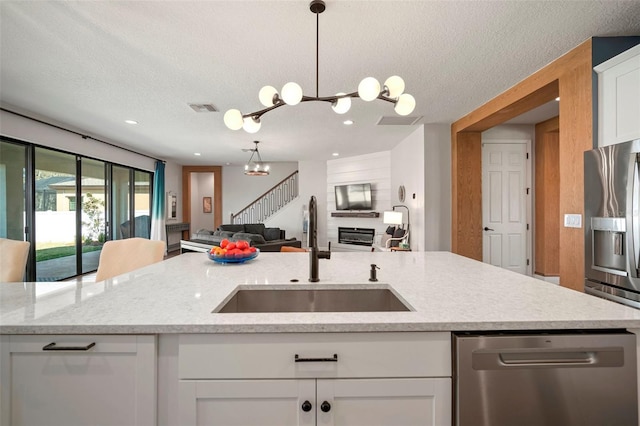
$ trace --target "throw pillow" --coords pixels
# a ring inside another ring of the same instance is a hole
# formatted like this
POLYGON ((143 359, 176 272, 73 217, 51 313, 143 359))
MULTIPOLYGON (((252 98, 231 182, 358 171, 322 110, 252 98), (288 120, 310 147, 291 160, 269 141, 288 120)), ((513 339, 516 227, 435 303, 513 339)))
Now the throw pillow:
POLYGON ((274 227, 270 228, 265 228, 264 233, 264 237, 266 241, 271 241, 280 239, 280 236, 281 232, 280 228, 274 227))
POLYGON ((233 234, 232 241, 244 240, 249 242, 253 246, 260 244, 265 244, 266 242, 263 236, 259 234, 255 234, 240 232, 233 234))
POLYGON ((252 234, 257 234, 264 235, 265 227, 265 225, 260 223, 261 224, 245 224, 244 227, 244 232, 252 234))
MULTIPOLYGON (((396 229, 393 235, 393 238, 400 238, 404 237, 405 233, 405 230, 401 228, 397 228, 399 229, 396 229)), ((393 240, 390 242, 390 246, 393 247, 398 247, 400 242, 400 240, 393 240)))
POLYGON ((234 237, 232 236, 236 233, 231 231, 216 230, 213 234, 215 236, 224 237, 222 238, 227 238, 234 237))
POLYGON ((204 229, 198 229, 196 232, 196 234, 205 234, 210 235, 214 234, 215 235, 212 231, 202 228, 204 229))
POLYGON ((244 232, 245 229, 243 224, 223 224, 218 227, 218 230, 228 231, 235 232, 244 232))

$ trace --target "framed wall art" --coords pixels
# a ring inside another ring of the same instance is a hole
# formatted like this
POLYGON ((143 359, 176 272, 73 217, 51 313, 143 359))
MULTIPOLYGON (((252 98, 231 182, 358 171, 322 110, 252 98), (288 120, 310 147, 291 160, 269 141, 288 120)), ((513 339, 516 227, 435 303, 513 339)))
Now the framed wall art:
POLYGON ((170 192, 167 195, 167 219, 172 220, 178 219, 177 218, 177 195, 170 192))
POLYGON ((212 213, 212 197, 203 197, 203 213, 212 213))

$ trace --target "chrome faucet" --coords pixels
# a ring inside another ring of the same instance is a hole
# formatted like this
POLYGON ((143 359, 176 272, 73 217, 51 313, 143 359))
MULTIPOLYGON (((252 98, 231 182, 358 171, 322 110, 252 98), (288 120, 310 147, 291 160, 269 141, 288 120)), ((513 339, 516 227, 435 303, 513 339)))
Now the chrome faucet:
POLYGON ((319 282, 319 259, 330 259, 331 254, 330 250, 324 251, 318 249, 317 238, 317 202, 315 196, 311 196, 309 204, 309 225, 308 229, 309 235, 310 259, 310 273, 309 282, 319 282))

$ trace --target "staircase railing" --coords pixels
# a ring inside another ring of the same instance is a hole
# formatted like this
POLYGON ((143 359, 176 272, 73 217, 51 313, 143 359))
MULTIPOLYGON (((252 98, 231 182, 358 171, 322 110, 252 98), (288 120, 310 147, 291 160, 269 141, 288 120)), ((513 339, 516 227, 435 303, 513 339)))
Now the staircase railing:
POLYGON ((257 223, 264 223, 265 220, 289 203, 298 197, 298 172, 297 170, 285 178, 244 208, 239 212, 235 214, 231 213, 231 219, 230 223, 234 224, 257 223))

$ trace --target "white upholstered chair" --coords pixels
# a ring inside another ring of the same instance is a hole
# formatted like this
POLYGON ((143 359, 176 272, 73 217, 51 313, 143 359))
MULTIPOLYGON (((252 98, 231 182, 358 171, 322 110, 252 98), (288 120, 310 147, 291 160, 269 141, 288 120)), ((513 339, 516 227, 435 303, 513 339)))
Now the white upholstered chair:
POLYGON ((29 252, 30 243, 26 241, 22 241, 0 238, 0 282, 19 282, 23 281, 29 252))
POLYGON ((129 238, 127 239, 108 241, 103 245, 96 275, 96 281, 100 281, 141 268, 163 260, 166 246, 164 241, 151 240, 143 238, 129 238))

